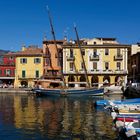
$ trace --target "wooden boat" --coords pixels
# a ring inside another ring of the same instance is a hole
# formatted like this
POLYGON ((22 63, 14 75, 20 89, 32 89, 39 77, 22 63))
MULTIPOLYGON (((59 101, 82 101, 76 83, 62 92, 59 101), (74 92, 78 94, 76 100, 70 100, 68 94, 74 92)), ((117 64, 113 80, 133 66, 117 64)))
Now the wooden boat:
POLYGON ((140 118, 127 117, 117 117, 116 120, 119 121, 132 122, 140 121, 140 118))
POLYGON ((47 88, 49 89, 36 89, 35 88, 34 93, 39 96, 45 96, 43 95, 48 96, 99 96, 104 94, 104 89, 100 89, 88 88, 84 88, 80 89, 82 88, 76 89, 77 88, 65 89, 51 89, 47 88))
POLYGON ((127 98, 140 98, 140 83, 133 83, 127 87, 123 93, 123 95, 127 98))
POLYGON ((134 115, 139 115, 140 113, 140 111, 132 110, 119 110, 119 114, 122 114, 127 115, 125 114, 134 115))
POLYGON ((114 85, 116 84, 104 87, 104 89, 105 91, 103 92, 107 93, 120 94, 122 94, 123 93, 122 88, 122 86, 116 86, 114 85))
POLYGON ((140 118, 140 114, 135 115, 135 114, 130 115, 128 114, 123 115, 125 114, 118 114, 117 117, 132 118, 137 118, 135 119, 140 118))
POLYGON ((94 103, 98 106, 101 106, 110 105, 111 101, 113 104, 118 104, 116 105, 121 104, 125 104, 123 105, 127 104, 125 105, 130 104, 140 104, 140 98, 134 98, 132 99, 117 100, 98 100, 94 103))
POLYGON ((139 136, 140 132, 140 124, 139 126, 140 122, 138 119, 138 121, 132 122, 120 121, 116 121, 115 124, 117 131, 118 129, 119 135, 118 139, 127 140, 139 140, 140 138, 140 134, 139 136))
MULTIPOLYGON (((60 71, 61 75, 62 78, 61 78, 63 85, 62 83, 61 88, 57 89, 53 89, 49 88, 43 89, 45 88, 34 89, 34 93, 37 95, 41 96, 45 95, 50 96, 61 96, 59 95, 68 96, 84 96, 99 95, 103 95, 104 91, 104 89, 102 88, 100 89, 96 88, 96 89, 92 87, 91 86, 89 82, 88 76, 87 75, 87 71, 84 59, 82 54, 82 50, 81 48, 79 39, 78 34, 76 27, 74 27, 77 39, 78 46, 80 51, 83 64, 84 68, 85 75, 87 87, 83 88, 83 87, 76 88, 72 88, 66 87, 65 77, 64 76, 62 71, 60 71)), ((56 42, 55 35, 52 23, 51 17, 48 9, 48 13, 51 29, 51 31, 53 36, 54 42, 57 52, 57 54, 58 54, 58 50, 56 42)), ((58 59, 60 62, 59 58, 59 56, 58 59)), ((60 55, 56 55, 58 56, 60 55)))

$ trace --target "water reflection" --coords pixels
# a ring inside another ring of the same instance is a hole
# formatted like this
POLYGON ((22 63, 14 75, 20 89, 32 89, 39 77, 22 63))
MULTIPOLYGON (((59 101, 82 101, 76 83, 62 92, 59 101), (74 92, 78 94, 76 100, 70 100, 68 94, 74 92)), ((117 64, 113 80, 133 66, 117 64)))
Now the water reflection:
POLYGON ((0 131, 1 139, 5 139, 9 138, 10 139, 37 139, 41 140, 46 139, 58 139, 87 140, 111 140, 115 138, 115 133, 111 130, 112 120, 109 114, 100 109, 96 110, 94 107, 94 100, 96 100, 92 98, 86 99, 60 98, 36 98, 31 96, 23 95, 6 95, 0 94, 0 131))

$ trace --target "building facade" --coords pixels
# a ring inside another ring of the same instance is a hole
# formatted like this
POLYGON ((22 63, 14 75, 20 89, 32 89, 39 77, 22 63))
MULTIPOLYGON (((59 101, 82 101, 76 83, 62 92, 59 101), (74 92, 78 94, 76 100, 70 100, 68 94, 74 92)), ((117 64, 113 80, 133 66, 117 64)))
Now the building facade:
POLYGON ((140 45, 138 42, 137 44, 131 45, 130 56, 128 60, 128 72, 129 70, 128 80, 130 83, 133 82, 140 82, 139 78, 140 80, 140 45))
POLYGON ((25 47, 22 48, 22 51, 16 53, 13 55, 16 55, 16 63, 15 80, 14 87, 33 87, 35 82, 34 80, 36 80, 40 78, 43 74, 43 50, 41 48, 33 47, 35 46, 31 46, 27 48, 25 47))
POLYGON ((85 71, 84 66, 81 55, 84 57, 84 60, 88 77, 89 84, 92 86, 96 86, 100 87, 104 84, 118 84, 120 81, 125 83, 126 85, 127 81, 128 69, 127 63, 128 55, 128 48, 131 46, 127 45, 120 44, 113 38, 95 38, 97 39, 87 40, 83 40, 83 44, 82 42, 80 46, 81 48, 81 52, 77 44, 72 43, 74 44, 69 43, 65 45, 63 45, 63 72, 68 86, 86 86, 87 81, 86 80, 85 75, 85 71))
POLYGON ((62 63, 63 65, 62 45, 64 42, 64 40, 56 40, 56 42, 55 42, 52 40, 45 40, 47 41, 43 41, 43 58, 44 62, 43 66, 44 64, 43 71, 43 79, 45 80, 40 80, 42 86, 45 87, 58 87, 60 85, 59 81, 62 81, 62 63))
POLYGON ((4 54, 0 63, 0 80, 2 85, 3 83, 3 86, 8 87, 13 85, 14 84, 15 76, 15 56, 11 53, 10 52, 5 54, 4 54))

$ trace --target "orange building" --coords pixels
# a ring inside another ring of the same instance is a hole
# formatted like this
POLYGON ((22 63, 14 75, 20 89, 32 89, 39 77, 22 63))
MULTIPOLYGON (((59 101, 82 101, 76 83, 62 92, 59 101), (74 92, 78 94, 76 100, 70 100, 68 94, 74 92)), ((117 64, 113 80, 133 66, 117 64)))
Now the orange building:
POLYGON ((62 52, 62 46, 64 42, 64 40, 57 40, 56 42, 56 46, 55 43, 53 40, 46 40, 48 41, 43 41, 43 55, 44 63, 43 78, 42 82, 40 79, 41 83, 41 85, 44 87, 52 86, 55 87, 59 86, 59 81, 62 80, 62 70, 63 60, 62 55, 63 57, 62 52))

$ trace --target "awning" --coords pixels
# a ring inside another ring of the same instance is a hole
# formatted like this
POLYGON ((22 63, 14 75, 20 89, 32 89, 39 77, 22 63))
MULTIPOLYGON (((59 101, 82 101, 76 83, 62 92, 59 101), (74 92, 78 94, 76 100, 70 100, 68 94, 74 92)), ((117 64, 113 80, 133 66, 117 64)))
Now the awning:
POLYGON ((0 77, 1 81, 3 79, 7 79, 12 80, 10 79, 15 79, 15 77, 0 77))

